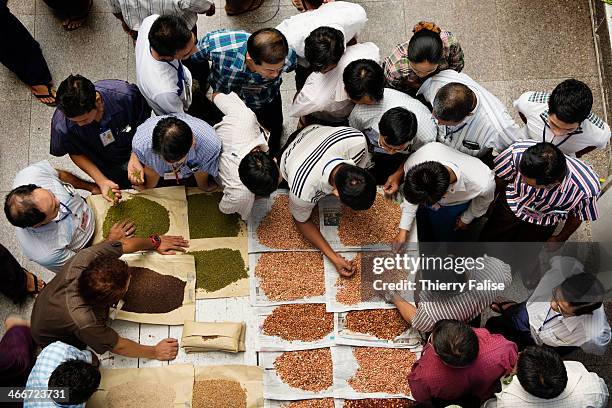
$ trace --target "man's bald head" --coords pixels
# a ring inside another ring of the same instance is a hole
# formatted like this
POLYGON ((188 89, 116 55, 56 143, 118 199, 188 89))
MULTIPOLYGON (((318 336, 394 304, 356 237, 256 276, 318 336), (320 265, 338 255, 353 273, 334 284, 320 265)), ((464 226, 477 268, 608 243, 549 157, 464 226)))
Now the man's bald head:
POLYGON ((433 113, 437 120, 454 123, 460 123, 475 109, 477 102, 477 98, 475 94, 470 88, 463 84, 457 82, 453 82, 443 86, 437 93, 434 99, 433 106, 433 113))
POLYGON ((288 54, 289 48, 286 38, 280 31, 274 28, 265 28, 257 31, 250 36, 247 43, 247 51, 250 57, 257 65, 261 65, 262 63, 273 64, 278 64, 284 61, 288 54))

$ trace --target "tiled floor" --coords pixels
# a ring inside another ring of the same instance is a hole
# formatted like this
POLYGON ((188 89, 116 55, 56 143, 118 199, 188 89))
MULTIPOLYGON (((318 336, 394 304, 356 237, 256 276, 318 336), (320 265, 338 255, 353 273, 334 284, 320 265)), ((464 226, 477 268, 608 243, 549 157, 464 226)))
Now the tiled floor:
MULTIPOLYGON (((432 20, 457 35, 465 50, 466 64, 465 72, 480 81, 509 106, 524 91, 533 89, 550 90, 559 82, 569 76, 575 76, 592 86, 595 96, 597 113, 603 114, 602 99, 587 0, 517 0, 513 1, 453 0, 397 0, 385 1, 359 0, 368 13, 369 21, 359 40, 377 42, 383 55, 387 55, 396 43, 407 39, 414 24, 423 19, 432 20)), ((40 43, 57 84, 71 73, 79 73, 93 80, 116 78, 135 82, 132 42, 123 32, 104 0, 94 0, 93 11, 85 28, 67 33, 41 0, 9 0, 9 6, 40 43)), ((31 163, 48 158, 54 165, 80 173, 67 157, 55 159, 48 154, 50 122, 53 110, 33 100, 27 88, 0 65, 0 191, 4 195, 10 188, 15 172, 31 163)), ((217 14, 212 17, 201 16, 198 25, 199 33, 223 27, 232 27, 252 30, 265 26, 273 26, 294 13, 290 0, 266 0, 264 6, 253 13, 238 17, 227 17, 223 11, 224 0, 217 0, 217 14)), ((12 229, 4 218, 0 217, 0 242, 13 251, 24 266, 37 272, 47 280, 52 279, 52 274, 24 259, 16 243, 12 229)), ((612 380, 612 369, 609 358, 581 357, 608 378, 612 380)), ((31 303, 17 307, 0 298, 0 320, 10 313, 29 315, 31 303)), ((608 156, 606 152, 591 154, 590 161, 602 176, 607 175, 608 156)), ((293 76, 288 76, 283 86, 283 97, 287 108, 294 89, 293 76)), ((229 300, 222 305, 227 313, 240 310, 246 305, 234 300, 229 300)), ((590 239, 590 230, 586 226, 575 235, 576 240, 590 239)), ((289 131, 296 124, 293 119, 285 119, 289 131)))

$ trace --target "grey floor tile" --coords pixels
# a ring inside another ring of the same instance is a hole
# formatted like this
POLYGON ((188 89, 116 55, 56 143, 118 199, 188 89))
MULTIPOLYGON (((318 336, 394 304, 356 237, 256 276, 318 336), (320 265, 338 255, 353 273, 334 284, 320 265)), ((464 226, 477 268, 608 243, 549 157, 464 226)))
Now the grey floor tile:
MULTIPOLYGON (((31 98, 31 93, 29 88, 27 85, 20 81, 18 77, 3 65, 0 65, 0 101, 29 101, 31 98)), ((33 36, 34 30, 34 24, 35 16, 27 14, 16 14, 16 16, 26 28, 33 36)), ((20 1, 16 1, 11 4, 20 4, 20 1)))
POLYGON ((198 38, 202 38, 207 32, 215 30, 221 28, 221 15, 225 15, 225 11, 219 8, 218 0, 215 2, 216 6, 216 10, 215 15, 211 16, 207 16, 202 14, 198 16, 197 27, 198 34, 198 38))
POLYGON ((29 146, 29 138, 30 110, 31 102, 27 101, 18 101, 14 102, 0 102, 0 144, 0 157, 4 158, 0 162, 0 190, 7 191, 11 189, 13 177, 18 170, 27 165, 27 154, 29 146))
POLYGON ((504 78, 512 79, 557 78, 575 76, 593 76, 597 74, 597 70, 588 1, 582 0, 549 0, 541 1, 523 0, 511 1, 497 0, 498 22, 504 68, 504 78))
POLYGON ((275 27, 285 19, 296 14, 296 9, 290 5, 284 5, 277 9, 276 5, 270 6, 264 4, 262 7, 252 12, 237 16, 227 16, 223 10, 221 16, 221 28, 240 29, 251 33, 259 29, 267 27, 275 27))
POLYGON ((510 111, 512 107, 511 101, 509 95, 509 86, 508 82, 504 81, 483 81, 478 83, 498 98, 510 111))
POLYGON ((385 3, 379 2, 373 2, 361 3, 365 10, 368 17, 368 21, 362 33, 357 37, 359 42, 373 42, 380 48, 381 62, 389 55, 397 44, 405 41, 406 35, 405 23, 403 10, 405 4, 401 1, 390 1, 385 3), (384 21, 384 25, 380 23, 384 21))
POLYGON ((582 159, 587 163, 592 166, 595 171, 600 177, 600 178, 609 179, 610 163, 610 150, 609 146, 603 150, 599 149, 589 153, 583 156, 582 159))
MULTIPOLYGON (((4 326, 5 319, 11 315, 20 315, 21 311, 20 305, 16 305, 11 301, 7 298, 0 294, 0 337, 4 335, 5 331, 5 324, 4 326)), ((29 318, 29 314, 28 316, 21 316, 27 319, 29 318)))
POLYGON ((54 26, 54 17, 50 15, 36 15, 36 38, 40 43, 47 58, 54 78, 59 83, 69 75, 78 73, 85 76, 93 81, 103 79, 127 79, 127 59, 128 45, 125 34, 113 15, 108 13, 94 13, 87 25, 77 31, 67 32, 54 26))
POLYGON ((282 98, 282 102, 284 115, 283 132, 283 136, 281 139, 281 147, 285 143, 287 139, 297 128, 298 118, 291 117, 286 113, 290 107, 292 103, 295 91, 285 90, 281 91, 282 98))
MULTIPOLYGON (((91 12, 89 19, 91 20, 92 17, 95 17, 92 13, 96 13, 105 12, 110 13, 111 9, 106 0, 93 0, 91 12)), ((45 4, 43 0, 35 0, 36 14, 53 14, 54 10, 50 8, 45 4)), ((56 25, 58 28, 63 30, 59 21, 59 19, 56 25)), ((77 32, 81 29, 73 31, 77 32)))
POLYGON ((35 9, 36 0, 9 0, 7 4, 11 13, 16 15, 21 14, 27 14, 31 15, 35 14, 36 8, 35 9))
POLYGON ((411 36, 414 25, 420 21, 432 21, 445 30, 451 31, 459 40, 465 55, 465 65, 464 72, 477 80, 486 81, 493 81, 502 80, 502 71, 501 54, 499 48, 499 38, 496 23, 496 8, 494 2, 484 2, 480 0, 451 0, 444 2, 443 6, 437 0, 404 0, 404 10, 406 25, 406 41, 411 36))

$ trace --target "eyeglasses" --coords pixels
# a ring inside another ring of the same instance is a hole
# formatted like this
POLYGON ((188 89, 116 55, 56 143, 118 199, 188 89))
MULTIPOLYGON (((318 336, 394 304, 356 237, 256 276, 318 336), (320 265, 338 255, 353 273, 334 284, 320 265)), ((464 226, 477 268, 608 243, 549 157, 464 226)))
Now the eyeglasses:
POLYGON ((389 151, 391 151, 395 153, 399 152, 404 151, 411 145, 411 142, 408 142, 401 146, 395 147, 397 146, 392 146, 388 144, 384 141, 384 139, 380 133, 379 133, 377 142, 379 147, 389 151))

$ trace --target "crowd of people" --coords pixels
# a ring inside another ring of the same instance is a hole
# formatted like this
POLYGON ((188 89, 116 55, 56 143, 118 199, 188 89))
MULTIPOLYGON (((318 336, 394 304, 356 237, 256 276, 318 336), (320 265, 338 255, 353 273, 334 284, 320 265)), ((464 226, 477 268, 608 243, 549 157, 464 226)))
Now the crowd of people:
MULTIPOLYGON (((94 81, 76 73, 62 80, 56 90, 40 47, 2 0, 0 6, 1 30, 10 40, 0 45, 0 60, 21 79, 41 102, 56 108, 51 121, 50 154, 59 157, 67 155, 92 180, 86 180, 41 160, 17 172, 3 208, 25 256, 56 274, 49 283, 22 267, 12 254, 0 244, 1 292, 16 303, 36 295, 30 322, 13 316, 5 321, 6 332, 0 343, 0 386, 69 387, 71 400, 60 406, 83 406, 100 384, 99 354, 109 352, 127 357, 174 360, 179 342, 169 338, 149 347, 122 337, 108 325, 109 308, 125 295, 130 279, 129 267, 118 258, 125 253, 153 250, 165 255, 185 251, 190 244, 181 236, 134 237, 135 225, 127 219, 113 224, 106 242, 91 246, 95 225, 94 213, 82 196, 88 191, 116 204, 121 198, 121 190, 181 185, 224 193, 218 210, 248 219, 255 201, 281 188, 289 189, 289 208, 298 231, 327 257, 341 275, 352 276, 356 265, 332 249, 310 217, 320 198, 331 194, 357 212, 371 208, 379 187, 387 198, 401 198, 401 218, 392 249, 401 251, 416 225, 419 242, 537 242, 561 245, 585 222, 599 218, 600 177, 582 158, 587 152, 608 147, 611 128, 593 112, 593 93, 584 82, 568 78, 549 92, 538 90, 523 93, 514 103, 521 125, 495 95, 462 71, 466 63, 459 38, 431 22, 417 22, 410 37, 385 57, 375 43, 358 41, 368 19, 361 5, 344 1, 294 0, 298 12, 278 25, 251 32, 223 29, 197 34, 198 14, 213 15, 216 9, 210 0, 106 0, 135 45, 136 85, 115 78, 94 81), (283 113, 280 86, 286 73, 294 71, 297 90, 288 111, 283 113), (295 119, 297 129, 283 129, 284 113, 295 119)), ((513 303, 475 290, 444 299, 425 293, 415 306, 393 291, 385 295, 407 321, 429 339, 408 380, 415 401, 441 407, 453 403, 466 407, 607 407, 608 391, 605 381, 576 361, 563 361, 562 356, 576 349, 603 355, 611 339, 603 302, 606 290, 595 274, 580 265, 561 266, 568 258, 556 257, 528 300, 513 303), (498 314, 481 327, 480 316, 490 306, 498 314)), ((64 14, 63 28, 74 31, 85 22, 93 0, 44 1, 64 14)), ((483 271, 468 271, 463 278, 511 283, 510 266, 490 256, 483 271)), ((228 0, 225 13, 234 15, 256 9, 262 1, 228 0)), ((26 402, 25 407, 52 407, 54 402, 26 402)))

